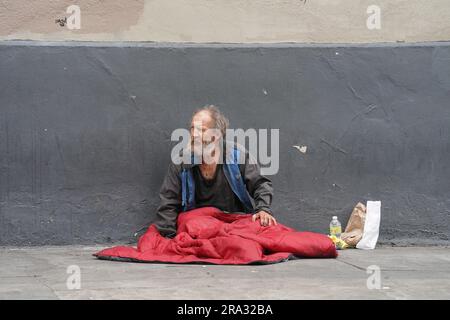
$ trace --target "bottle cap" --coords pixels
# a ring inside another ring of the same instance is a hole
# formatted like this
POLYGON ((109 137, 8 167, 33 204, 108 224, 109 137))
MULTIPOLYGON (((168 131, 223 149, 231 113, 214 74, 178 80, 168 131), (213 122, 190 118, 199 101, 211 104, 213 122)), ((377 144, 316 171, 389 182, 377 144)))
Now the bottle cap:
POLYGON ((337 220, 338 217, 337 216, 333 216, 332 218, 333 220, 337 220))

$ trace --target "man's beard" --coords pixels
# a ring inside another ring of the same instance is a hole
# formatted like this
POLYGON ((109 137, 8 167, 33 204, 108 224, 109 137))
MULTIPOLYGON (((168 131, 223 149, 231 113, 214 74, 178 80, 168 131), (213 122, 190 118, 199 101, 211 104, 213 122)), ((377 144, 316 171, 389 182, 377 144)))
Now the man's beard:
POLYGON ((211 163, 212 159, 216 159, 217 154, 221 152, 218 149, 218 147, 216 143, 212 142, 207 142, 203 141, 201 144, 192 142, 191 147, 192 152, 195 157, 198 157, 198 159, 202 159, 201 162, 204 163, 211 163))

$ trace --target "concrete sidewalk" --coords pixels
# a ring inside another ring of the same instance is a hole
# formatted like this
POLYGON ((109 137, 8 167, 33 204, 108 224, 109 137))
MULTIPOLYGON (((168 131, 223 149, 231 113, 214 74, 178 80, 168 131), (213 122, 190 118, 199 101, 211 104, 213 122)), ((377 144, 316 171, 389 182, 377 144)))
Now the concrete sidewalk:
POLYGON ((55 247, 0 248, 0 299, 450 299, 450 247, 382 247, 372 251, 349 250, 341 251, 338 259, 307 259, 291 261, 274 265, 252 266, 183 265, 165 264, 124 263, 97 260, 92 254, 104 247, 68 246, 55 247), (72 265, 78 265, 81 271, 81 288, 77 290, 69 290, 66 283, 69 276, 66 269, 72 265), (380 267, 381 289, 368 289, 367 280, 370 275, 365 269, 372 265, 380 267))

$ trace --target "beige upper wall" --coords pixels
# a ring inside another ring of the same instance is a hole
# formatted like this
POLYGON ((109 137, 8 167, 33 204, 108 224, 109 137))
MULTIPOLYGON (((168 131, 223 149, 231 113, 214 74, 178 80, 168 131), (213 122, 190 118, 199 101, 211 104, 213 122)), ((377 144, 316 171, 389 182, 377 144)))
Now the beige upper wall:
POLYGON ((187 42, 263 43, 280 42, 320 43, 389 42, 400 41, 411 42, 434 41, 450 41, 450 0, 255 0, 80 0, 76 1, 62 0, 0 0, 0 40, 17 39, 50 40, 127 41, 187 42), (66 9, 70 4, 77 4, 81 10, 81 30, 70 30, 55 23, 55 19, 67 16, 66 9), (369 5, 378 5, 381 9, 381 30, 369 30, 366 26, 367 15, 366 10, 369 5))

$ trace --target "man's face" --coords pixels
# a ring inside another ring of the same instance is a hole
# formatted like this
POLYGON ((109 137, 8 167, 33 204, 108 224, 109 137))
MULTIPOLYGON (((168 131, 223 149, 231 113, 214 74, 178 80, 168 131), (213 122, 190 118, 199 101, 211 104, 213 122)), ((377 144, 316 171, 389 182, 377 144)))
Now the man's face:
POLYGON ((190 130, 191 132, 191 145, 193 150, 195 154, 200 155, 204 154, 206 149, 209 148, 214 147, 214 145, 218 143, 220 136, 217 129, 214 128, 214 121, 208 112, 203 111, 198 113, 193 117, 190 130))

